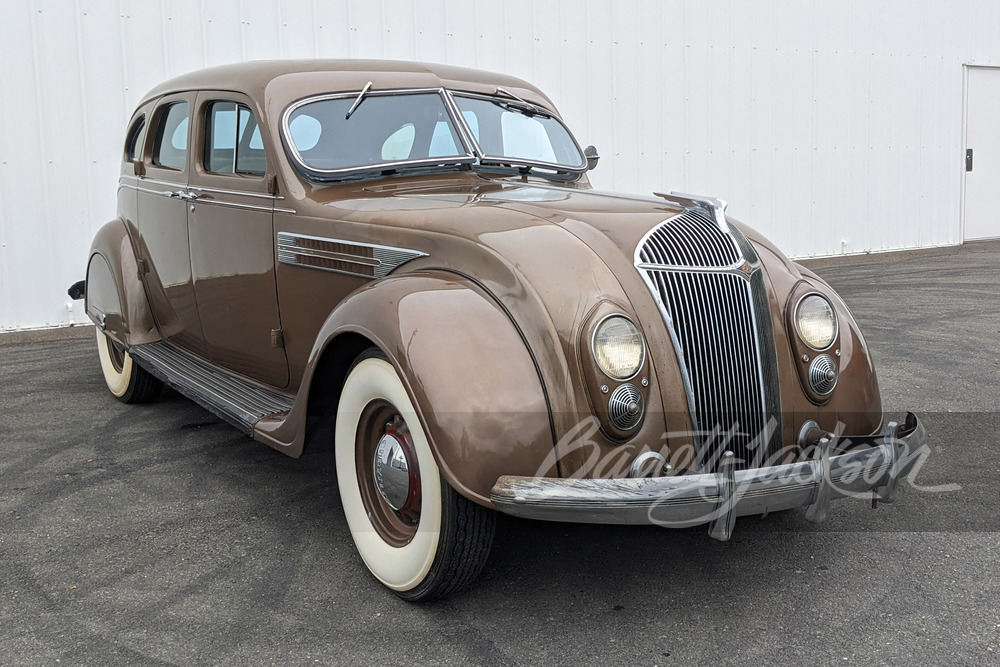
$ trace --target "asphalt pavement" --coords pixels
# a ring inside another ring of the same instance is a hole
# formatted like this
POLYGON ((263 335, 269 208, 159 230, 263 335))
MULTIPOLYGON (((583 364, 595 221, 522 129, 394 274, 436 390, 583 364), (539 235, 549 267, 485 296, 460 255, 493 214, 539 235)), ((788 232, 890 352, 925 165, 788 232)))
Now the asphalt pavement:
POLYGON ((897 502, 874 510, 861 499, 835 502, 825 525, 808 524, 797 511, 740 520, 730 543, 713 542, 702 527, 685 530, 539 523, 501 517, 491 558, 475 587, 445 602, 417 606, 399 600, 370 577, 353 547, 338 498, 331 448, 318 445, 297 461, 256 443, 173 391, 149 406, 123 406, 105 390, 91 327, 0 335, 0 665, 266 664, 596 664, 1000 664, 1000 241, 943 249, 832 259, 808 264, 840 291, 861 325, 873 350, 887 410, 916 410, 926 423, 931 451, 913 484, 904 482, 897 502))

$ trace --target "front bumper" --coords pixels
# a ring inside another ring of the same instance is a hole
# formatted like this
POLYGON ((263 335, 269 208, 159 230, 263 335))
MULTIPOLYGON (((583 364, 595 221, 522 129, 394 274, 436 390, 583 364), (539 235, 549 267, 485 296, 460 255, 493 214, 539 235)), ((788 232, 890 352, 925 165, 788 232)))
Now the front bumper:
POLYGON ((825 520, 830 500, 876 491, 876 499, 891 503, 897 481, 908 474, 923 451, 927 437, 923 426, 911 412, 902 427, 891 421, 880 436, 822 438, 817 445, 814 459, 789 464, 735 471, 730 457, 724 458, 718 472, 650 478, 602 479, 573 479, 513 476, 501 476, 491 491, 491 500, 499 511, 523 518, 584 523, 651 524, 679 528, 708 523, 711 537, 724 541, 730 538, 736 517, 804 507, 807 519, 817 523, 825 520))

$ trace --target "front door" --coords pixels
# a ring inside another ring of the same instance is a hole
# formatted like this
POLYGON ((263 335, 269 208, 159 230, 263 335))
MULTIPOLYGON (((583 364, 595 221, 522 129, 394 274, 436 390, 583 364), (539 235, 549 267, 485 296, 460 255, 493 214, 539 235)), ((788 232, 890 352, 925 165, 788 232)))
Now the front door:
POLYGON ((209 358, 219 365, 278 388, 288 385, 288 367, 283 344, 275 281, 273 215, 275 197, 270 193, 267 155, 250 101, 236 93, 201 92, 198 96, 193 146, 198 146, 188 184, 191 198, 188 211, 191 265, 198 311, 209 358))
POLYGON ((992 68, 970 67, 968 81, 966 141, 965 222, 964 240, 974 240, 1000 237, 1000 69, 992 68))
POLYGON ((144 164, 145 174, 137 179, 137 212, 140 265, 154 317, 164 337, 177 345, 202 355, 205 351, 191 271, 188 231, 188 205, 183 196, 186 191, 189 165, 188 152, 191 113, 194 95, 172 95, 161 100, 154 111, 150 128, 151 153, 144 164))

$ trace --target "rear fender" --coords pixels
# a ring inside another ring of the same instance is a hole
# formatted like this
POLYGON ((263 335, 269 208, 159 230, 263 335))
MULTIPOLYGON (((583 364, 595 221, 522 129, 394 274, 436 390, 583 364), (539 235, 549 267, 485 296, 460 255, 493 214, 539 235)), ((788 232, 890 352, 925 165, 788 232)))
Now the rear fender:
POLYGON ((91 249, 87 268, 85 302, 86 312, 90 319, 110 337, 127 346, 155 341, 161 339, 156 329, 140 277, 134 250, 124 222, 120 219, 115 219, 102 226, 95 236, 91 249))

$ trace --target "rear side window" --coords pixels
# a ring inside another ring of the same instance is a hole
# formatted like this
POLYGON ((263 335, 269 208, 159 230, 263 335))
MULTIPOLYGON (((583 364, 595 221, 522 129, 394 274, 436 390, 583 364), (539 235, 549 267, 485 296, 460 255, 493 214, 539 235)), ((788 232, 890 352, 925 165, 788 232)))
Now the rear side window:
POLYGON ((188 102, 178 102, 170 105, 160 116, 153 153, 153 163, 160 166, 176 169, 184 169, 186 162, 189 123, 188 119, 189 107, 188 102))
POLYGON ((145 124, 145 117, 141 116, 133 125, 129 131, 126 139, 125 152, 125 160, 128 162, 134 162, 141 158, 141 139, 144 134, 145 124))
POLYGON ((233 102, 215 102, 208 106, 206 132, 206 142, 203 163, 206 170, 216 173, 226 174, 263 175, 266 170, 266 158, 259 127, 253 114, 247 106, 233 102))

